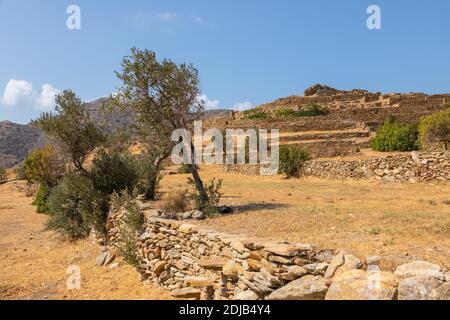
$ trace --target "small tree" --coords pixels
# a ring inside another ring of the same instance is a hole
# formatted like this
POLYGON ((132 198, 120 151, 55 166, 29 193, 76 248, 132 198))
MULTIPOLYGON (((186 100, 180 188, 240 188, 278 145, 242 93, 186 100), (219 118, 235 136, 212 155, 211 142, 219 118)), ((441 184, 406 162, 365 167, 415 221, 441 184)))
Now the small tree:
POLYGON ((43 184, 47 187, 52 187, 56 185, 58 181, 63 175, 65 170, 63 162, 58 156, 55 150, 52 146, 45 146, 44 148, 38 149, 31 153, 24 161, 22 168, 24 175, 28 181, 43 184))
POLYGON ((378 151, 408 151, 417 150, 419 146, 418 141, 418 133, 417 124, 402 123, 396 120, 393 116, 388 117, 383 125, 377 133, 376 136, 370 143, 371 148, 378 151))
POLYGON ((88 156, 100 145, 105 141, 105 137, 102 131, 91 118, 85 105, 71 90, 66 90, 61 94, 56 96, 56 104, 55 113, 49 112, 45 112, 37 119, 32 122, 46 134, 55 140, 60 146, 62 151, 68 155, 73 165, 78 171, 86 173, 87 172, 83 165, 88 156))
POLYGON ((450 109, 440 112, 434 113, 428 116, 422 118, 419 125, 419 129, 420 139, 423 144, 441 143, 446 151, 448 149, 450 142, 450 109))
MULTIPOLYGON (((116 72, 117 77, 124 83, 113 100, 122 109, 128 110, 136 119, 136 131, 145 150, 152 160, 154 165, 150 168, 156 172, 160 170, 162 162, 169 156, 173 145, 171 138, 172 132, 177 129, 189 129, 195 119, 200 119, 204 110, 204 102, 199 99, 200 94, 198 72, 192 65, 183 64, 179 65, 170 60, 158 61, 154 52, 147 50, 140 50, 136 48, 132 48, 130 56, 126 56, 122 62, 122 72, 116 72)), ((191 164, 188 167, 203 201, 207 202, 208 195, 195 165, 191 164)), ((149 179, 156 181, 155 175, 149 175, 149 179)), ((192 154, 194 151, 193 142, 191 144, 192 154)))

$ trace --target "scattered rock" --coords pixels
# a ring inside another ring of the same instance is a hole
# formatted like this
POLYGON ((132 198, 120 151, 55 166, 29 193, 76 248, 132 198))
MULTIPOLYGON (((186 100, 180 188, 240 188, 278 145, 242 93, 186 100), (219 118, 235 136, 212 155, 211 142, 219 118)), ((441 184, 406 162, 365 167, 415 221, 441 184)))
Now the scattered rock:
POLYGON ((354 270, 345 271, 334 278, 330 287, 326 295, 326 300, 394 300, 397 291, 398 279, 394 274, 387 272, 367 272, 363 270, 354 269, 354 270))
POLYGON ((187 299, 194 299, 199 300, 201 296, 201 290, 189 287, 187 287, 185 288, 172 290, 171 293, 172 296, 176 298, 187 299))
POLYGON ((254 292, 250 290, 246 290, 241 292, 236 296, 236 300, 246 300, 248 301, 259 300, 259 296, 254 292))
POLYGON ((398 300, 429 300, 433 298, 433 296, 439 295, 439 291, 434 291, 441 286, 442 282, 436 278, 432 276, 430 277, 419 276, 415 277, 410 277, 405 279, 401 281, 398 287, 398 300))
POLYGON ((293 281, 270 294, 266 299, 269 300, 322 300, 324 299, 328 289, 326 285, 326 281, 322 276, 317 276, 307 275, 297 280, 293 281))
POLYGON ((424 261, 416 261, 401 265, 396 269, 395 274, 403 278, 410 277, 443 277, 443 273, 441 271, 441 266, 424 261))

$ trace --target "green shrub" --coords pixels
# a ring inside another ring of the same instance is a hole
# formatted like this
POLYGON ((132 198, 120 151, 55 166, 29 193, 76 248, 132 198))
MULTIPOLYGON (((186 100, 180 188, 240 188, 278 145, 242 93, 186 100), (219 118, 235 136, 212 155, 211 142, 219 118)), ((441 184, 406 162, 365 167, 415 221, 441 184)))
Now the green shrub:
POLYGON ((96 229, 101 229, 104 227, 92 222, 98 220, 94 217, 102 217, 104 212, 103 208, 105 205, 105 199, 102 194, 95 190, 90 179, 83 175, 73 173, 66 176, 61 180, 60 184, 51 190, 47 203, 50 217, 46 228, 57 231, 71 239, 79 239, 87 236, 93 224, 95 225, 96 229))
POLYGON ((373 150, 380 151, 408 151, 417 150, 419 146, 418 139, 418 132, 417 125, 413 124, 404 124, 397 121, 391 117, 387 119, 383 125, 377 133, 376 137, 370 141, 370 145, 373 150))
POLYGON ((200 194, 195 186, 195 183, 193 179, 189 178, 188 183, 191 187, 191 192, 189 193, 189 197, 193 202, 196 209, 201 211, 207 216, 213 216, 219 212, 217 207, 220 201, 222 195, 220 191, 222 185, 223 179, 219 179, 217 180, 214 178, 205 185, 205 189, 208 196, 208 202, 203 202, 200 194))
POLYGON ((137 247, 136 245, 140 231, 144 222, 144 217, 134 198, 133 198, 127 193, 118 194, 114 193, 111 198, 111 208, 113 212, 124 209, 125 214, 117 221, 118 225, 118 238, 114 243, 115 247, 118 249, 119 253, 124 259, 127 262, 139 269, 139 262, 137 254, 137 247))
POLYGON ((29 155, 25 160, 23 164, 23 171, 24 175, 28 181, 47 185, 48 186, 55 186, 64 173, 64 166, 63 162, 59 159, 54 148, 50 146, 46 146, 46 147, 36 150, 29 155))
POLYGON ((264 119, 268 118, 268 117, 267 113, 262 110, 255 108, 257 109, 253 109, 244 111, 244 114, 247 119, 264 119))
POLYGON ((1 165, 0 167, 0 182, 1 182, 7 179, 6 171, 5 168, 4 169, 1 165))
POLYGON ((164 202, 162 208, 164 212, 174 214, 181 212, 186 212, 188 209, 190 200, 188 194, 189 193, 185 190, 177 190, 179 191, 172 192, 164 202))
POLYGON ((33 201, 33 205, 37 205, 37 213, 49 213, 49 210, 47 202, 51 190, 50 187, 46 186, 45 184, 41 184, 36 194, 35 200, 33 201))
POLYGON ((279 152, 279 173, 284 174, 289 178, 298 177, 300 176, 301 168, 304 162, 310 159, 309 153, 305 150, 304 150, 297 146, 285 145, 281 145, 279 152))
POLYGON ((139 181, 139 173, 136 161, 130 155, 116 152, 108 153, 104 150, 101 150, 93 160, 90 175, 95 189, 110 196, 113 193, 119 193, 127 189, 129 192, 133 192, 139 181))
POLYGON ((450 107, 448 110, 440 112, 434 113, 421 119, 419 126, 420 140, 424 145, 429 144, 439 143, 443 145, 444 149, 447 150, 450 143, 450 107))
POLYGON ((155 164, 155 157, 147 154, 143 154, 138 156, 138 169, 140 179, 138 186, 138 192, 144 195, 145 199, 150 200, 156 200, 160 196, 159 191, 159 184, 161 180, 162 176, 161 172, 163 168, 162 163, 158 164, 155 164))
POLYGON ((295 110, 290 108, 279 109, 275 111, 275 116, 280 118, 301 117, 308 117, 325 115, 329 113, 329 110, 325 107, 321 106, 317 104, 310 104, 308 105, 303 107, 299 110, 295 110))

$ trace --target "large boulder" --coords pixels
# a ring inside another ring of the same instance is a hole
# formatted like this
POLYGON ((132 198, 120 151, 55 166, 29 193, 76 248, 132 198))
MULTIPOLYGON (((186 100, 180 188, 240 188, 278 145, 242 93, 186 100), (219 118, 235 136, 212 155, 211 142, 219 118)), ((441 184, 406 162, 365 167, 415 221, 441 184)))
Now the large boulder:
POLYGON ((335 277, 327 293, 326 300, 391 300, 395 299, 397 290, 398 280, 397 276, 388 272, 369 272, 357 269, 346 271, 335 277))
POLYGON ((437 295, 439 294, 434 291, 441 286, 442 282, 434 277, 423 277, 410 277, 405 279, 400 282, 398 289, 398 300, 430 300, 434 299, 432 294, 437 295))
POLYGON ((396 269, 395 274, 402 278, 415 277, 432 277, 443 278, 443 273, 440 266, 429 262, 423 261, 416 261, 401 265, 396 269))
POLYGON ((323 277, 319 276, 307 275, 297 280, 293 281, 270 294, 266 299, 269 300, 324 300, 327 290, 326 281, 323 277))

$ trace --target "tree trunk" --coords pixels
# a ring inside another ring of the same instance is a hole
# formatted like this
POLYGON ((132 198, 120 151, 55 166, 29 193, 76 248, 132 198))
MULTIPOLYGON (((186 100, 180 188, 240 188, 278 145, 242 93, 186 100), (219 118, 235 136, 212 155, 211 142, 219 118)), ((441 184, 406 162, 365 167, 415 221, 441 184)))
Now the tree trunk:
POLYGON ((208 195, 205 188, 202 180, 198 172, 198 169, 195 163, 194 158, 195 160, 195 152, 194 154, 195 149, 194 144, 191 140, 191 150, 192 160, 193 164, 191 164, 187 165, 193 177, 196 188, 200 195, 200 199, 202 203, 202 205, 207 203, 209 199, 208 195))

